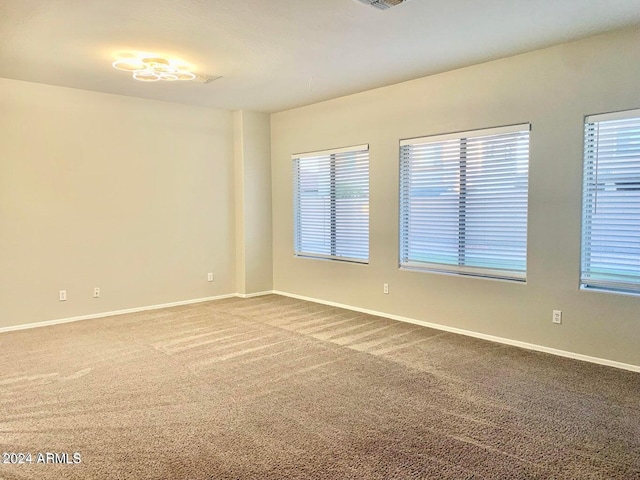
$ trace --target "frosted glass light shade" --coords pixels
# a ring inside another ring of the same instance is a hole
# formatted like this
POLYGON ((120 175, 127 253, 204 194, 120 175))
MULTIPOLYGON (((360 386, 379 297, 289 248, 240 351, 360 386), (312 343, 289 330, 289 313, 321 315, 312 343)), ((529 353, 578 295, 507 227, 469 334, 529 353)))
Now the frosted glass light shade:
POLYGON ((181 66, 176 66, 169 60, 159 57, 148 57, 140 59, 123 59, 112 62, 112 65, 115 69, 123 71, 131 72, 134 79, 139 81, 148 82, 153 82, 161 80, 170 82, 177 81, 187 81, 195 79, 195 74, 188 71, 187 67, 181 66))

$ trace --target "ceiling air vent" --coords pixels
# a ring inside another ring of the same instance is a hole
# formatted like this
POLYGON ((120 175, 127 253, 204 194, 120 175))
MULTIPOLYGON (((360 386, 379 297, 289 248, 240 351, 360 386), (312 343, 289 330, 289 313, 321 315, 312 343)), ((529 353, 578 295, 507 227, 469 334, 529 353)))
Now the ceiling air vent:
POLYGON ((383 10, 385 10, 405 2, 409 0, 357 0, 360 2, 374 7, 383 10))
POLYGON ((217 76, 204 74, 195 74, 195 79, 192 81, 195 83, 208 84, 212 82, 221 78, 223 78, 221 76, 217 76))

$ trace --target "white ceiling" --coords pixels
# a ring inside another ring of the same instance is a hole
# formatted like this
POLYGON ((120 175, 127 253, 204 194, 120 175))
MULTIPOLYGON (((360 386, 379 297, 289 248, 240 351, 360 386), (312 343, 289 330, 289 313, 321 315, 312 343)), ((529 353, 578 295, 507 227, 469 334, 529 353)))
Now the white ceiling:
POLYGON ((383 12, 353 0, 0 0, 0 77, 233 110, 238 109, 274 112, 528 51, 640 23, 640 0, 413 0, 383 12), (208 85, 189 82, 138 82, 111 67, 119 52, 140 51, 178 57, 192 64, 196 72, 224 76, 208 85))

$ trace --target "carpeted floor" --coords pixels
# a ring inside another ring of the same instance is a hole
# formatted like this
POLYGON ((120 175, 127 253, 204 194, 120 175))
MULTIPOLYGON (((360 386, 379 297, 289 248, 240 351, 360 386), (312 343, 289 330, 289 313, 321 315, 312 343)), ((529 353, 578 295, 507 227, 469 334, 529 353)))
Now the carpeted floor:
POLYGON ((564 359, 317 304, 273 295, 250 299, 231 299, 22 331, 0 334, 0 452, 31 452, 33 464, 0 464, 1 479, 392 479, 640 479, 640 374, 564 359), (81 464, 36 463, 38 453, 58 453, 58 460, 72 461, 74 452, 80 454, 81 464))

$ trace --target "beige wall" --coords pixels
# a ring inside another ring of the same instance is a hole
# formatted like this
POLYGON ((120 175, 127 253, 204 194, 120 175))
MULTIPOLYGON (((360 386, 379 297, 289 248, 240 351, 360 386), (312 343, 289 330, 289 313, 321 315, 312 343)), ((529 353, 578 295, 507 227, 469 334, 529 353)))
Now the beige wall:
POLYGON ((0 327, 234 293, 249 293, 273 289, 622 362, 640 365, 640 301, 638 297, 578 291, 583 115, 640 107, 640 30, 620 32, 325 102, 270 116, 248 112, 229 112, 0 79, 0 327), (516 123, 532 122, 530 175, 528 284, 524 284, 398 270, 398 139, 516 123), (291 153, 370 143, 371 167, 370 265, 293 258, 291 153), (551 309, 563 309, 563 326, 551 324, 551 309), (57 298, 58 290, 67 289, 69 300, 61 303, 57 298), (101 287, 102 299, 91 299, 93 287, 101 287), (383 296, 382 283, 390 283, 391 293, 383 296), (206 273, 214 272, 215 282, 206 282, 206 273), (273 217, 273 237, 270 233, 269 211, 273 217), (271 238, 273 242, 273 277, 271 271, 271 238), (271 173, 267 166, 271 142, 271 173))
POLYGON ((640 107, 640 31, 632 29, 379 89, 272 115, 272 140, 274 289, 330 301, 640 366, 640 297, 579 291, 579 274, 583 117, 588 114, 640 107), (531 122, 530 179, 528 236, 528 284, 398 270, 398 139, 512 124, 531 122), (370 143, 370 265, 293 258, 293 246, 291 153, 370 143), (551 323, 552 309, 563 310, 563 324, 559 326, 551 323), (390 283, 390 295, 382 294, 382 283, 390 283))
POLYGON ((263 292, 272 290, 272 230, 271 207, 270 117, 268 114, 237 110, 234 114, 234 146, 235 192, 236 244, 236 292, 243 295, 263 292))
POLYGON ((0 327, 213 296, 235 292, 234 263, 233 156, 233 115, 228 112, 57 87, 0 79, 0 327), (58 302, 59 289, 67 289, 68 301, 58 302), (93 287, 101 287, 101 299, 92 299, 93 287), (214 272, 215 282, 207 282, 207 272, 214 272))

